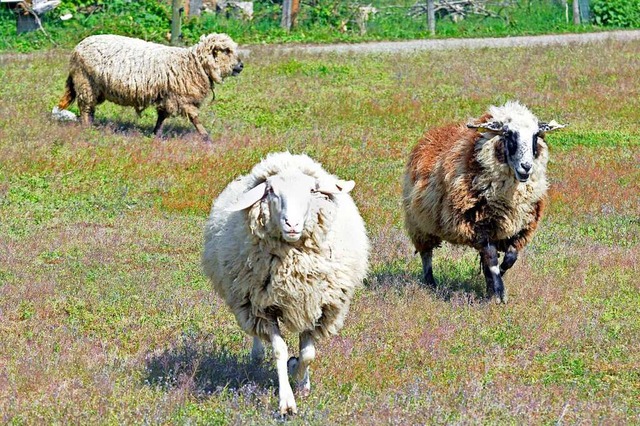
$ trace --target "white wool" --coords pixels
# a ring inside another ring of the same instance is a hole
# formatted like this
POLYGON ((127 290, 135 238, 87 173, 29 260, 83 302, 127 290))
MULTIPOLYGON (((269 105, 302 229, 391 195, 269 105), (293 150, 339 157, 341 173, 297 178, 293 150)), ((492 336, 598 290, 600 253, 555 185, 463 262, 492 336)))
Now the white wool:
POLYGON ((337 333, 342 326, 355 290, 363 282, 368 266, 369 244, 363 221, 351 197, 345 193, 316 197, 310 209, 314 216, 305 227, 302 239, 294 244, 283 241, 279 230, 271 229, 270 215, 278 213, 269 211, 269 204, 265 199, 242 211, 227 211, 241 195, 276 174, 300 172, 318 179, 338 179, 325 171, 320 164, 305 155, 295 155, 285 152, 270 155, 252 169, 251 173, 232 181, 215 201, 205 228, 205 239, 202 263, 205 273, 211 280, 215 289, 224 299, 235 315, 239 324, 247 333, 267 340, 274 324, 280 322, 293 333, 311 332, 315 339, 337 333))
POLYGON ((508 124, 510 128, 523 129, 538 129, 538 118, 525 106, 516 101, 507 101, 504 105, 498 106, 492 106, 489 108, 489 112, 492 116, 493 120, 508 124))

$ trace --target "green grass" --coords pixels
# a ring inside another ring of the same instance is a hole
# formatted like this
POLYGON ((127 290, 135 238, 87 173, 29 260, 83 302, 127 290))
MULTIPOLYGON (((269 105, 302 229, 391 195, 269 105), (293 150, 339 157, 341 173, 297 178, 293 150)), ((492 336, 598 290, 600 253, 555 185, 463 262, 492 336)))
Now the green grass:
POLYGON ((202 107, 202 119, 214 142, 205 147, 186 118, 168 119, 165 140, 149 138, 155 118, 151 109, 138 118, 132 110, 111 104, 100 105, 95 128, 52 122, 48 115, 63 90, 69 51, 0 56, 0 285, 0 422, 11 424, 58 423, 102 424, 154 423, 171 424, 278 424, 276 375, 270 359, 259 366, 249 363, 250 342, 199 270, 203 226, 211 201, 231 179, 243 173, 268 152, 287 149, 310 154, 339 176, 357 181, 353 195, 365 219, 373 245, 370 274, 339 336, 321 342, 312 369, 312 395, 297 402, 301 413, 287 424, 575 423, 632 423, 640 417, 639 336, 640 181, 639 42, 585 46, 420 53, 409 55, 275 55, 267 48, 254 48, 241 75, 216 89, 217 100, 202 107), (427 127, 481 115, 489 104, 519 98, 543 120, 555 119, 571 126, 547 137, 551 148, 549 208, 536 236, 506 278, 510 304, 500 307, 486 301, 476 252, 446 245, 435 253, 434 269, 441 286, 436 292, 419 285, 420 262, 402 228, 401 177, 408 152, 427 127))
MULTIPOLYGON (((311 4, 303 3, 297 20, 298 24, 292 31, 287 32, 280 28, 281 5, 267 1, 255 2, 254 20, 249 21, 228 17, 224 13, 214 14, 208 13, 201 16, 183 19, 182 31, 183 41, 188 44, 195 43, 203 33, 224 32, 242 44, 358 42, 380 40, 422 39, 431 37, 427 30, 425 15, 413 16, 408 14, 415 1, 401 0, 394 1, 378 0, 371 3, 379 11, 370 17, 365 35, 361 33, 355 19, 356 9, 347 3, 328 0, 319 0, 311 4)), ((127 35, 157 42, 167 42, 167 35, 170 31, 170 9, 168 1, 160 4, 152 1, 138 2, 134 5, 123 1, 119 1, 91 12, 76 9, 66 1, 43 20, 46 33, 39 31, 16 35, 15 14, 6 8, 0 8, 0 51, 29 51, 46 49, 54 47, 70 48, 89 35, 107 33, 127 35), (74 16, 70 21, 60 21, 58 16, 72 11, 74 16)), ((499 17, 470 16, 457 23, 447 16, 437 20, 437 38, 505 36, 597 31, 607 28, 587 23, 578 27, 566 20, 564 9, 554 0, 518 0, 505 7, 494 6, 490 7, 499 17)))

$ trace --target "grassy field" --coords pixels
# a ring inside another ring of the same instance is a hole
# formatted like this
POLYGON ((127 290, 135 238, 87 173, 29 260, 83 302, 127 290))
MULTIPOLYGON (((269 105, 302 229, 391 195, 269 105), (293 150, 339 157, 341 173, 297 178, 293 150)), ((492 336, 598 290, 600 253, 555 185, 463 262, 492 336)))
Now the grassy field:
POLYGON ((206 281, 199 267, 203 225, 212 200, 232 178, 246 171, 267 152, 287 149, 312 155, 338 176, 357 180, 353 194, 366 221, 373 245, 370 277, 355 299, 342 335, 319 343, 310 398, 298 401, 299 414, 286 424, 415 424, 448 423, 619 424, 640 422, 640 72, 640 43, 547 48, 420 53, 409 56, 334 56, 276 55, 267 48, 253 50, 241 75, 217 88, 217 101, 202 108, 203 123, 212 132, 213 147, 203 145, 186 119, 169 119, 166 140, 149 138, 156 115, 149 109, 139 119, 132 110, 109 104, 98 107, 96 128, 50 122, 49 113, 63 91, 68 51, 0 56, 0 263, 0 422, 11 424, 278 424, 276 376, 269 358, 262 366, 249 363, 250 342, 206 281), (542 120, 556 119, 571 126, 550 136, 550 207, 535 238, 505 280, 511 301, 505 307, 487 303, 475 252, 447 245, 436 253, 433 269, 442 286, 435 292, 418 284, 420 265, 403 229, 400 196, 401 175, 409 150, 426 127, 480 115, 488 105, 515 98, 527 103, 542 120))

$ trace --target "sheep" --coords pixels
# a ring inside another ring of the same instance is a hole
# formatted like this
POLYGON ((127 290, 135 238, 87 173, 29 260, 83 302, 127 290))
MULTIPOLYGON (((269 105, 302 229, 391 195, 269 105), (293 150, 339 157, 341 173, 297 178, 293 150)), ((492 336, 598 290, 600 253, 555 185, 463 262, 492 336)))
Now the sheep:
POLYGON ((58 109, 65 110, 77 99, 82 123, 87 126, 93 122, 96 105, 108 100, 122 106, 133 106, 138 114, 152 104, 157 108, 157 120, 153 131, 156 136, 161 137, 164 119, 175 114, 186 115, 204 138, 208 141, 208 135, 198 118, 198 109, 209 92, 213 92, 214 83, 222 83, 224 78, 239 74, 244 66, 237 53, 237 45, 227 34, 202 35, 198 43, 188 48, 172 47, 116 35, 99 35, 87 37, 76 46, 71 56, 69 73, 64 93, 59 102, 58 109))
POLYGON ((491 106, 486 114, 466 126, 455 124, 429 130, 412 150, 405 172, 403 186, 403 202, 406 229, 422 261, 423 280, 430 286, 436 287, 432 269, 432 253, 443 241, 472 247, 479 251, 489 297, 495 294, 497 302, 507 303, 502 277, 515 263, 519 253, 531 240, 544 211, 548 185, 546 177, 548 150, 544 137, 547 132, 564 127, 554 121, 547 123, 540 122, 528 108, 516 101, 510 101, 501 106, 491 106), (499 251, 505 253, 502 263, 498 266, 499 251))
POLYGON ((270 154, 253 168, 250 173, 231 182, 214 202, 205 229, 202 265, 214 288, 233 312, 240 327, 253 338, 252 358, 259 361, 263 356, 263 341, 270 342, 273 349, 279 384, 279 409, 281 414, 296 414, 297 408, 292 389, 287 376, 288 372, 297 382, 298 389, 305 397, 310 391, 309 366, 315 356, 315 341, 338 333, 342 326, 356 288, 361 285, 368 268, 369 243, 363 221, 349 193, 354 188, 355 182, 341 180, 325 171, 320 164, 305 155, 293 155, 288 152, 270 154), (280 330, 281 326, 299 335, 300 356, 287 359, 288 349, 280 330))

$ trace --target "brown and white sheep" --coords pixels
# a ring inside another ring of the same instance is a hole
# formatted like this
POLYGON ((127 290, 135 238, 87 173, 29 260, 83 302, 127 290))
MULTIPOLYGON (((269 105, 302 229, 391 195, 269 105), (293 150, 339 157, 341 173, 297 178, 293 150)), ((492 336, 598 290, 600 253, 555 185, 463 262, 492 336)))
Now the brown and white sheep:
POLYGON ((404 178, 403 201, 406 228, 417 251, 421 255, 424 281, 431 286, 436 285, 432 269, 432 253, 443 241, 470 246, 479 250, 488 294, 496 293, 498 302, 506 300, 502 275, 516 262, 518 254, 530 241, 544 210, 547 189, 546 170, 548 151, 544 138, 546 132, 564 127, 554 122, 542 123, 524 106, 517 102, 508 102, 500 107, 492 106, 486 114, 467 126, 455 124, 429 130, 412 150, 404 178), (502 262, 498 268, 499 252, 506 253, 502 262))
POLYGON ((161 136, 164 119, 178 113, 187 116, 201 135, 208 138, 207 132, 198 119, 198 109, 208 94, 213 91, 214 83, 220 84, 226 76, 235 76, 243 70, 243 64, 237 53, 237 45, 227 34, 209 34, 201 37, 198 43, 188 48, 172 47, 116 35, 102 35, 90 36, 79 43, 73 51, 70 61, 70 69, 64 94, 58 104, 58 110, 65 110, 77 99, 82 124, 92 124, 96 106, 107 100, 120 105, 134 107, 138 113, 152 105, 156 107, 158 116, 154 130, 155 136, 161 136))

